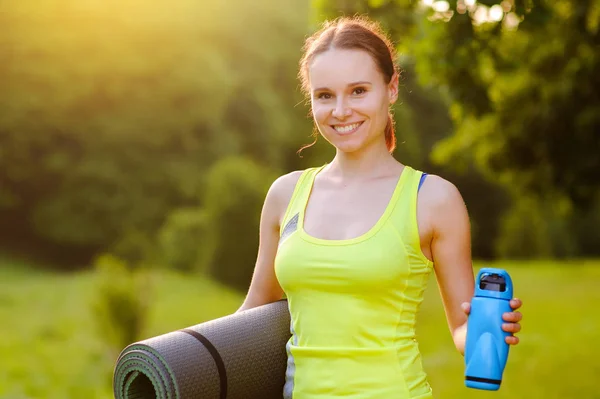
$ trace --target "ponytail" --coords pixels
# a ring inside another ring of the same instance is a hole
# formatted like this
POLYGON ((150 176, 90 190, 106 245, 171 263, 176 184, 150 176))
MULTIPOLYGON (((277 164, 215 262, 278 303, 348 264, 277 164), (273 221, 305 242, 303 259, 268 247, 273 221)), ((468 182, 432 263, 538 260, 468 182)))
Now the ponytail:
POLYGON ((391 153, 393 152, 396 146, 396 141, 394 125, 394 121, 391 113, 392 112, 388 113, 388 118, 387 123, 385 129, 385 140, 388 151, 391 153))

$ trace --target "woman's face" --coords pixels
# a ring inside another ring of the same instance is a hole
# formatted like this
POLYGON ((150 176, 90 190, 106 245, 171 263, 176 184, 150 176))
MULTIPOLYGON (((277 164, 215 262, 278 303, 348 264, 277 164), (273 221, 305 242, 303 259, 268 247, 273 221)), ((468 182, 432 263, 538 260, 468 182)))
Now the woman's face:
POLYGON ((322 136, 339 150, 345 152, 353 152, 364 148, 378 140, 385 140, 384 134, 390 104, 396 101, 398 83, 396 74, 387 85, 382 74, 379 70, 370 54, 361 50, 349 50, 331 49, 314 57, 309 69, 309 77, 313 117, 322 136))

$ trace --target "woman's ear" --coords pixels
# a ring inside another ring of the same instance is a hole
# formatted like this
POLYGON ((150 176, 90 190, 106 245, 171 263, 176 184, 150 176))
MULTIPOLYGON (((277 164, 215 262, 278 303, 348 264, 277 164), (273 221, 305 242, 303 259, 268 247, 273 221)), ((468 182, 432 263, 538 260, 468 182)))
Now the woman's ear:
POLYGON ((388 85, 389 100, 391 104, 396 102, 398 98, 399 77, 397 72, 395 72, 392 77, 388 85))

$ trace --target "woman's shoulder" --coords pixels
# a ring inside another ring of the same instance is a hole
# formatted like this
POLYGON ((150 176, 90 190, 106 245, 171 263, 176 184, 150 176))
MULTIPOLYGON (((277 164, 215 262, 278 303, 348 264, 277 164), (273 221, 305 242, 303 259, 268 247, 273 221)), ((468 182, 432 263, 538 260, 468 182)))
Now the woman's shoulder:
POLYGON ((457 186, 453 183, 440 176, 428 174, 419 191, 419 205, 425 207, 434 214, 442 214, 465 206, 464 201, 457 186))
POLYGON ((313 168, 309 169, 293 171, 280 176, 273 182, 267 194, 266 206, 280 213, 286 209, 292 197, 297 184, 302 175, 313 168))
POLYGON ((306 170, 297 170, 285 174, 280 176, 272 183, 270 191, 272 191, 273 195, 285 197, 289 195, 291 197, 295 187, 299 180, 301 176, 306 170))

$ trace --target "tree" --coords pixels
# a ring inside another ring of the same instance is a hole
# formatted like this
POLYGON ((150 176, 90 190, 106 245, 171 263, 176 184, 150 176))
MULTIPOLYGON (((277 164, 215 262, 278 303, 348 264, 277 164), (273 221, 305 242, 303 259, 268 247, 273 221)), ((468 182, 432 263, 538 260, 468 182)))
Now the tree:
POLYGON ((152 241, 171 210, 202 206, 207 172, 218 159, 243 154, 275 170, 284 165, 287 148, 291 156, 306 136, 304 111, 295 106, 296 64, 306 26, 307 8, 299 1, 283 6, 273 0, 223 2, 190 0, 143 2, 42 0, 34 2, 14 2, 3 6, 0 18, 3 34, 0 40, 0 237, 4 246, 22 245, 27 253, 35 252, 50 242, 58 264, 69 254, 82 253, 75 262, 84 263, 97 251, 114 250, 129 261, 136 261, 154 245, 152 241))
POLYGON ((278 174, 262 167, 248 158, 233 157, 222 159, 213 166, 209 173, 207 187, 205 194, 205 211, 208 216, 204 240, 197 244, 204 246, 203 251, 208 251, 207 263, 204 267, 216 280, 243 291, 247 290, 254 270, 259 241, 260 214, 267 191, 278 174))
POLYGON ((600 0, 516 0, 502 2, 484 1, 467 8, 462 1, 450 2, 455 11, 446 22, 423 23, 423 42, 414 45, 419 73, 425 81, 447 86, 453 99, 452 116, 457 128, 453 135, 442 142, 433 157, 442 163, 473 161, 484 171, 503 182, 515 192, 528 193, 542 197, 565 195, 578 209, 588 209, 598 197, 600 185, 600 95, 600 32, 600 0), (488 20, 496 14, 496 20, 488 20))

